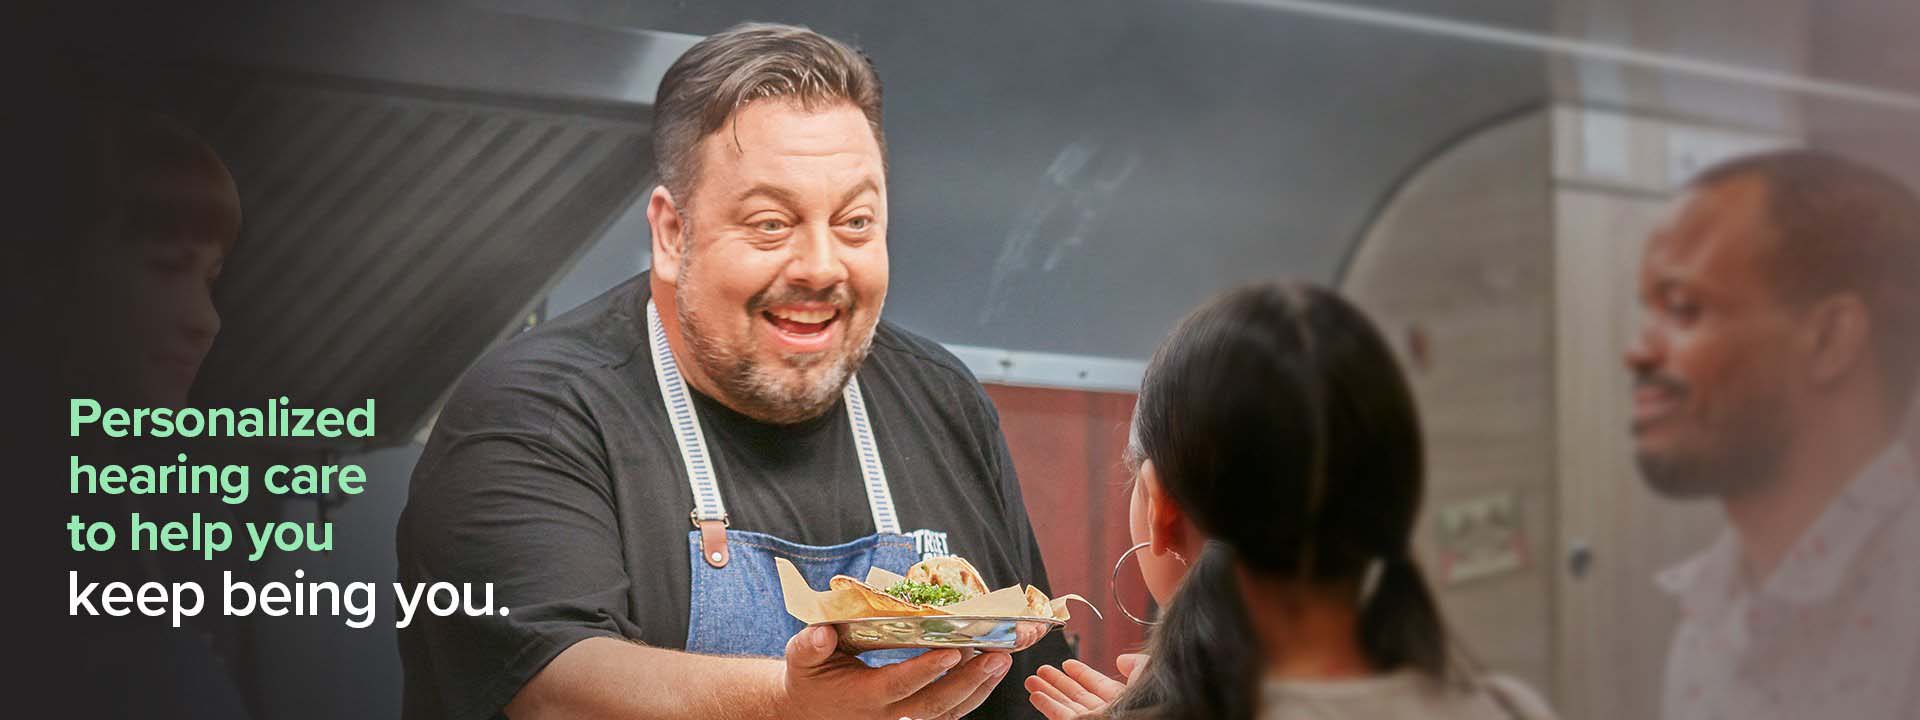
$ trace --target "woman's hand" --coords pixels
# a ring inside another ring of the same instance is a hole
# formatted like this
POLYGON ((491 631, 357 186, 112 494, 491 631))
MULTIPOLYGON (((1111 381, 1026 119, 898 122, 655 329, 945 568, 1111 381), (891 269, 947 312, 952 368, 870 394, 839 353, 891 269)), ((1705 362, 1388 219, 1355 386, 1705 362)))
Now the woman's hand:
POLYGON ((1116 658, 1116 664, 1126 679, 1125 683, 1110 678, 1077 660, 1067 660, 1061 669, 1043 665, 1036 674, 1027 678, 1023 685, 1030 693, 1029 702, 1050 720, 1069 720, 1099 711, 1114 700, 1136 678, 1148 659, 1145 654, 1122 654, 1116 658))

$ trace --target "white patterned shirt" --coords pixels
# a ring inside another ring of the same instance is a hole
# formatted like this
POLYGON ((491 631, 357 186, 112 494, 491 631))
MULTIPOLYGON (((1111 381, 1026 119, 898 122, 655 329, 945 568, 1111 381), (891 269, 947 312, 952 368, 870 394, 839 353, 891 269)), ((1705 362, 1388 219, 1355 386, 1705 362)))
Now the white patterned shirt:
POLYGON ((1768 718, 1813 718, 1823 720, 1920 719, 1920 486, 1913 454, 1898 442, 1884 451, 1841 491, 1794 545, 1756 593, 1743 579, 1739 539, 1728 529, 1708 551, 1658 575, 1657 584, 1678 598, 1683 616, 1670 647, 1663 706, 1666 720, 1764 720, 1768 718))

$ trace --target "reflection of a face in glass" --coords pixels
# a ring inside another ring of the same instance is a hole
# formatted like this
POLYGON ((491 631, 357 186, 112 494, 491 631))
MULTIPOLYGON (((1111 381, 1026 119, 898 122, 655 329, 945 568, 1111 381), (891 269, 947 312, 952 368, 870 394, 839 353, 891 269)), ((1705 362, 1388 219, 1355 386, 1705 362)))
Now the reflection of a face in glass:
POLYGON ((686 244, 674 293, 677 314, 708 390, 729 406, 765 422, 792 423, 816 417, 832 405, 871 344, 889 281, 885 236, 886 202, 882 153, 864 114, 850 103, 812 110, 778 99, 753 102, 740 110, 726 128, 700 141, 701 171, 683 211, 686 244))
POLYGON ((1651 237, 1640 270, 1641 328, 1625 357, 1634 378, 1631 425, 1637 460, 1646 480, 1657 492, 1673 497, 1728 497, 1769 483, 1785 441, 1796 381, 1793 354, 1781 351, 1796 328, 1797 316, 1772 286, 1768 270, 1769 254, 1765 181, 1746 177, 1700 188, 1684 199, 1670 221, 1651 237))
POLYGON ((164 118, 145 116, 127 120, 109 133, 108 152, 113 201, 107 218, 96 227, 84 262, 90 271, 75 334, 84 338, 78 359, 88 391, 121 402, 153 406, 182 406, 221 323, 212 301, 212 287, 240 230, 240 209, 235 183, 224 165, 206 143, 164 118))

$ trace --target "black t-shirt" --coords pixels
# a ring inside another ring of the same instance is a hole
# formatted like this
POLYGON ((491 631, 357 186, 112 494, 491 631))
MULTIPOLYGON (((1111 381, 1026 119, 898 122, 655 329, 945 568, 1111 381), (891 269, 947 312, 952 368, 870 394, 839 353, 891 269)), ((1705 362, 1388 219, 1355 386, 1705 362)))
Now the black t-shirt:
MULTIPOLYGON (((654 375, 644 322, 649 282, 646 273, 492 351, 467 373, 441 413, 415 473, 397 535, 399 578, 404 582, 495 583, 495 607, 509 607, 508 615, 435 617, 422 611, 398 634, 405 673, 405 718, 491 718, 556 655, 580 639, 605 636, 681 650, 688 631, 692 495, 654 375)), ((858 374, 903 532, 926 530, 921 541, 974 562, 992 588, 1027 582, 1051 592, 994 408, 964 365, 939 346, 882 321, 858 374)), ((785 427, 760 423, 694 392, 698 413, 732 529, 761 532, 809 545, 833 545, 875 533, 843 403, 813 421, 785 427)), ((973 717, 1035 717, 1020 682, 1042 663, 1059 664, 1070 652, 1057 632, 1021 654, 1004 681, 973 717)))

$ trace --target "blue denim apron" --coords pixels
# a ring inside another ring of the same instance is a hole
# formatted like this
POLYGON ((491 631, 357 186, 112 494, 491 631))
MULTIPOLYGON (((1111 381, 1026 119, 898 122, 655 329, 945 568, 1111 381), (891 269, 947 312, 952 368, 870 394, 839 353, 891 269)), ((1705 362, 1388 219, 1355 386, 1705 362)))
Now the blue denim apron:
MULTIPOLYGON (((824 589, 831 577, 842 574, 863 579, 872 566, 903 574, 920 558, 914 537, 902 535, 857 378, 850 378, 843 392, 876 534, 833 546, 804 545, 766 534, 731 529, 691 398, 671 352, 655 305, 649 300, 647 310, 654 368, 695 501, 687 547, 691 569, 690 611, 685 651, 713 655, 783 656, 788 640, 805 626, 786 612, 774 558, 791 561, 813 588, 824 589)), ((860 657, 869 665, 889 664, 913 657, 922 650, 869 652, 860 657)))

